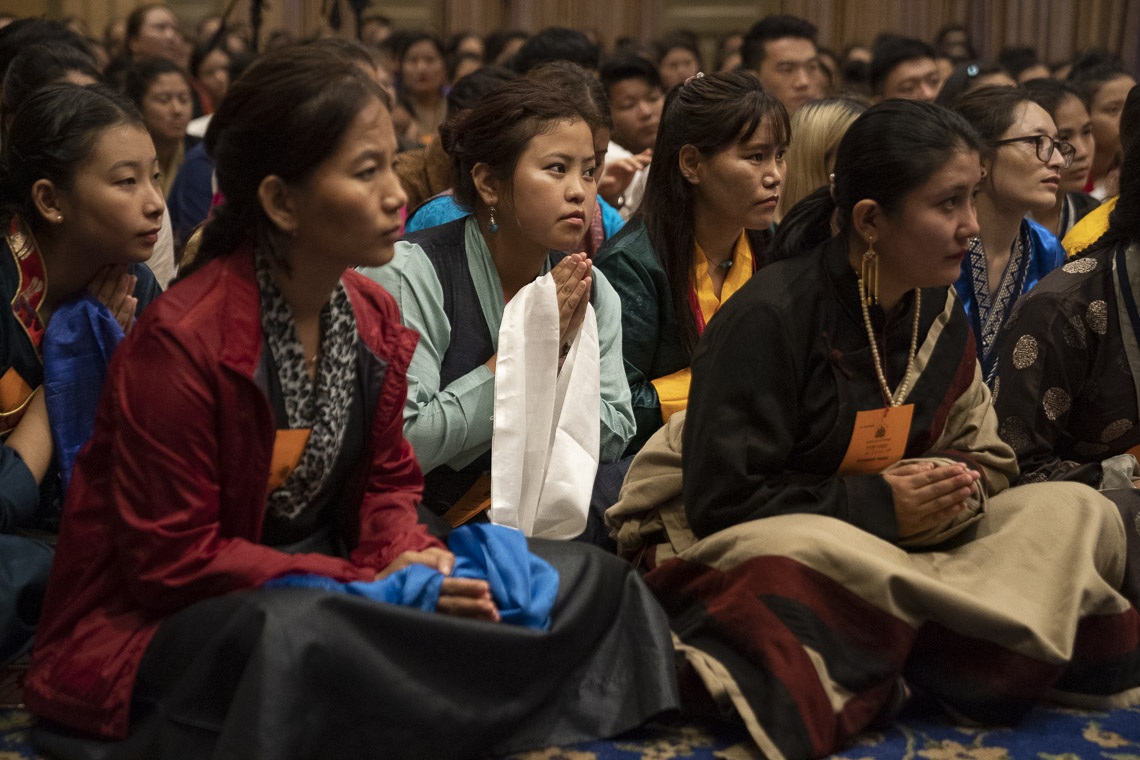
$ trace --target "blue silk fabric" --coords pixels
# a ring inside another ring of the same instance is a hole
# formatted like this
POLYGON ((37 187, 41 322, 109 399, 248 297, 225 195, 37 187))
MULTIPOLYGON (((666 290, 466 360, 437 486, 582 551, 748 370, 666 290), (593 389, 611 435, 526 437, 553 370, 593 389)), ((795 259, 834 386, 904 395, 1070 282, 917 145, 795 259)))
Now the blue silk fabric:
POLYGON ((65 491, 78 453, 92 435, 96 408, 112 353, 126 335, 110 311, 89 293, 60 306, 47 326, 42 343, 45 402, 47 407, 52 437, 65 491))
MULTIPOLYGON (((549 563, 529 552, 525 537, 517 530, 488 523, 462 525, 450 533, 447 544, 457 559, 451 577, 486 580, 503 622, 540 630, 550 630, 550 615, 558 591, 559 575, 549 563)), ((421 565, 410 565, 381 580, 344 583, 322 576, 307 574, 291 574, 269 581, 264 588, 304 587, 361 596, 376 601, 416 608, 429 612, 435 610, 444 576, 434 569, 421 565)))

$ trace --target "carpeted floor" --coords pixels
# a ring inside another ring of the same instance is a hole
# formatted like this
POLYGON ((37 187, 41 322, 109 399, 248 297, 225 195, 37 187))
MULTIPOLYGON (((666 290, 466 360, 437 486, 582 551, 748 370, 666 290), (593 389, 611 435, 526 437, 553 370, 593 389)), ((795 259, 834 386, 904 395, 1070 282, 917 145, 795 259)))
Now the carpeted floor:
MULTIPOLYGON (((1018 728, 968 728, 951 725, 931 705, 918 700, 908 706, 893 727, 882 733, 864 735, 855 745, 832 757, 847 760, 1084 760, 1140 760, 1140 707, 1121 709, 1106 713, 1044 707, 1034 710, 1018 728)), ((539 750, 514 756, 511 760, 741 760, 760 757, 743 730, 721 728, 716 730, 680 722, 660 722, 609 742, 593 742, 568 747, 539 750)), ((32 718, 22 710, 0 711, 0 760, 32 760, 37 757, 27 743, 27 733, 32 718)))
MULTIPOLYGON (((866 734, 852 746, 831 757, 846 760, 1082 760, 1087 757, 1102 760, 1140 760, 1140 707, 1121 709, 1106 713, 1071 710, 1057 707, 1042 707, 1035 710, 1016 728, 973 728, 953 726, 931 703, 917 699, 905 708, 897 723, 882 733, 866 734)), ((618 740, 542 750, 517 755, 510 760, 741 760, 761 757, 743 730, 710 730, 698 726, 682 724, 655 724, 618 740)))

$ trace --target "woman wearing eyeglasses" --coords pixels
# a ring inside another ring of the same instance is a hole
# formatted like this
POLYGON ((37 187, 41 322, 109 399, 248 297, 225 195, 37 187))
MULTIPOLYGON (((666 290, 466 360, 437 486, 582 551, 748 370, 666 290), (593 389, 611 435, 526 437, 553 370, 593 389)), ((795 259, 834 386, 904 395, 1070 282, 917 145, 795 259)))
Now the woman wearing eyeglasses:
POLYGON ((971 321, 984 379, 992 388, 997 368, 996 337, 1018 298, 1032 288, 1042 277, 1065 262, 1065 251, 1055 236, 1041 225, 1026 218, 1026 214, 1046 212, 1055 205, 1062 169, 1071 165, 1075 150, 1070 144, 1056 141, 1056 126, 1048 113, 1020 88, 984 87, 967 93, 955 102, 954 109, 972 124, 989 147, 989 155, 983 158, 983 177, 975 200, 980 234, 972 240, 956 288, 971 321))

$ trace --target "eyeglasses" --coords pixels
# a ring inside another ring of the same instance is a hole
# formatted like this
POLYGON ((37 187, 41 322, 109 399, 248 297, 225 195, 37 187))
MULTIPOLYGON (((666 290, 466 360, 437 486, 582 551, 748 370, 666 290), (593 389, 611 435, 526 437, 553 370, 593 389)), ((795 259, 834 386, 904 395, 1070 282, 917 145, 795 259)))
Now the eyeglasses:
POLYGON ((1034 142, 1038 159, 1044 163, 1049 163, 1055 151, 1060 151, 1064 168, 1069 168, 1074 160, 1076 148, 1069 143, 1056 140, 1049 135, 1035 135, 1029 136, 1010 138, 999 140, 995 144, 999 146, 1021 142, 1034 142))

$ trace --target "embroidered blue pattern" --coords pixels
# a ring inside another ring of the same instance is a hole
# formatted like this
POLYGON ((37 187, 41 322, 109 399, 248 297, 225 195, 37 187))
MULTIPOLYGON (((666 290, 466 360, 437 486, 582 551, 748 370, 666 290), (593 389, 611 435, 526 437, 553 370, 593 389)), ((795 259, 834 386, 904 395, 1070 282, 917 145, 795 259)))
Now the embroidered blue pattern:
POLYGON ((1025 218, 1012 248, 1010 258, 996 292, 992 298, 990 294, 988 261, 979 239, 973 239, 955 288, 969 318, 977 346, 978 357, 985 382, 992 388, 996 377, 997 352, 996 339, 1019 298, 1030 290, 1048 273, 1064 264, 1067 255, 1054 235, 1036 222, 1025 218))
POLYGON ((969 258, 975 308, 970 316, 977 341, 984 380, 992 387, 993 380, 996 376, 997 354, 995 350, 996 338, 1017 298, 1025 291, 1029 244, 1027 238, 1027 230, 1023 227, 1016 238, 996 293, 990 297, 988 260, 980 238, 973 238, 969 250, 969 258))

